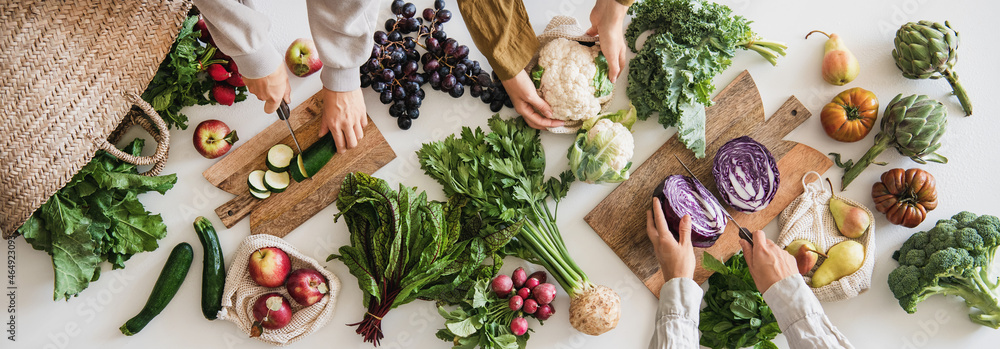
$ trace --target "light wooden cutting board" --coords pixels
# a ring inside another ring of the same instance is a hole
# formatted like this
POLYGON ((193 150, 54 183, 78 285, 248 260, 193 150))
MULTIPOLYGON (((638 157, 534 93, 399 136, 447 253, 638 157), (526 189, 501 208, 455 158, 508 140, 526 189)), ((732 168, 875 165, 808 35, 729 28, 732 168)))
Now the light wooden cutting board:
MULTIPOLYGON (((704 159, 697 159, 676 137, 672 137, 645 162, 636 168, 628 180, 620 185, 583 218, 639 278, 657 297, 664 280, 645 230, 646 211, 650 209, 652 192, 670 174, 688 174, 674 158, 675 154, 688 165, 702 183, 717 195, 715 179, 711 174, 712 160, 718 149, 731 139, 746 135, 765 145, 778 161, 780 184, 774 199, 764 210, 751 214, 738 213, 723 204, 738 223, 751 231, 761 229, 771 221, 793 200, 803 192, 801 178, 809 171, 825 173, 833 164, 827 156, 805 145, 781 139, 810 117, 810 113, 793 95, 766 122, 763 105, 756 85, 749 73, 744 71, 714 98, 714 105, 706 109, 707 128, 706 133, 707 147, 704 159)), ((701 285, 712 273, 701 267, 702 251, 707 251, 721 260, 726 260, 740 250, 737 228, 730 223, 723 234, 711 248, 696 248, 697 266, 694 278, 701 285)))

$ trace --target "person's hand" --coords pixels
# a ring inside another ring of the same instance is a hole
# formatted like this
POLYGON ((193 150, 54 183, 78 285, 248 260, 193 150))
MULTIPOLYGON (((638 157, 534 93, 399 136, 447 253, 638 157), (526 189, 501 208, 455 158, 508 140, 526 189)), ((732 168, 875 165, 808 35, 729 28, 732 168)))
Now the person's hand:
POLYGON ((346 92, 338 92, 323 88, 322 93, 323 103, 322 120, 319 135, 322 136, 331 131, 338 150, 350 149, 356 147, 358 143, 364 136, 363 127, 367 126, 368 122, 363 94, 360 88, 346 92))
POLYGON ((665 282, 678 277, 693 278, 696 261, 691 240, 691 217, 686 215, 680 219, 679 226, 679 241, 675 239, 667 225, 659 198, 653 197, 652 202, 652 210, 647 212, 647 223, 646 228, 647 234, 654 247, 654 251, 661 268, 665 282))
POLYGON ((600 42, 601 50, 608 62, 609 77, 612 82, 616 81, 623 67, 626 63, 626 46, 624 41, 623 26, 623 21, 627 11, 627 7, 614 0, 597 0, 590 16, 591 26, 585 34, 592 36, 599 36, 600 42))
POLYGON ((522 70, 512 79, 501 81, 515 109, 525 120, 531 128, 540 129, 562 126, 565 122, 558 120, 550 119, 552 112, 551 106, 538 95, 534 85, 527 73, 522 70))
POLYGON ((758 290, 762 293, 766 292, 773 284, 791 275, 799 275, 794 257, 778 246, 773 241, 767 239, 763 231, 757 230, 753 235, 754 244, 752 248, 747 241, 740 239, 740 243, 743 251, 745 259, 758 290))
POLYGON ((260 100, 265 102, 264 110, 268 114, 274 113, 280 105, 281 99, 288 103, 290 102, 290 85, 287 76, 286 67, 281 64, 276 71, 265 77, 256 79, 251 79, 244 77, 243 79, 249 92, 253 94, 260 100))

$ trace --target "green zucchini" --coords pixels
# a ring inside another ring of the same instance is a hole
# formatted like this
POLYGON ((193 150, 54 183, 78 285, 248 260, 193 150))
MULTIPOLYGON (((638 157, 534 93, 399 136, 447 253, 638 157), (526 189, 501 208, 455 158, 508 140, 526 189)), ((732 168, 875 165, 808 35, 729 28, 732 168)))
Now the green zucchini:
POLYGON ((300 182, 306 179, 304 172, 304 164, 300 155, 295 155, 292 161, 288 171, 293 179, 297 182, 300 182))
POLYGON ((265 186, 270 192, 274 193, 278 193, 282 192, 289 186, 290 182, 289 173, 285 172, 276 172, 269 170, 264 173, 263 182, 265 186))
POLYGON ((252 196, 256 198, 261 200, 269 198, 271 194, 269 191, 259 192, 251 189, 250 192, 252 196))
POLYGON ((291 166, 293 179, 299 182, 314 175, 326 165, 337 151, 336 146, 331 133, 328 133, 300 153, 295 160, 293 158, 294 163, 299 164, 298 169, 293 165, 291 166))
POLYGON ((266 158, 266 165, 271 171, 278 172, 284 172, 289 169, 289 165, 295 154, 290 146, 283 144, 276 144, 269 149, 266 158))
POLYGON ((218 236, 212 223, 204 217, 197 217, 193 224, 204 250, 203 272, 201 306, 203 314, 208 320, 216 320, 218 312, 222 309, 221 303, 226 276, 224 260, 218 236))
POLYGON ((128 337, 139 332, 156 316, 166 307, 175 295, 183 282, 190 268, 193 258, 193 251, 190 244, 183 242, 174 247, 167 260, 143 309, 135 316, 120 327, 120 331, 128 337))
POLYGON ((248 186, 252 192, 263 193, 269 191, 263 182, 263 178, 266 172, 262 170, 253 170, 248 176, 248 186))

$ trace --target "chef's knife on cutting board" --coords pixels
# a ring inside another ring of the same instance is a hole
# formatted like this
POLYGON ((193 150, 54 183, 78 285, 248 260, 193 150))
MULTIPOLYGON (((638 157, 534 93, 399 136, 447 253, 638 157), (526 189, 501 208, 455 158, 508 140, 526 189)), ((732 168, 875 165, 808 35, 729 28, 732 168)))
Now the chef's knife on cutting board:
POLYGON ((284 121, 288 129, 292 139, 296 147, 298 152, 297 154, 302 154, 302 149, 296 137, 293 129, 289 120, 290 109, 286 102, 282 100, 277 111, 278 118, 284 121))

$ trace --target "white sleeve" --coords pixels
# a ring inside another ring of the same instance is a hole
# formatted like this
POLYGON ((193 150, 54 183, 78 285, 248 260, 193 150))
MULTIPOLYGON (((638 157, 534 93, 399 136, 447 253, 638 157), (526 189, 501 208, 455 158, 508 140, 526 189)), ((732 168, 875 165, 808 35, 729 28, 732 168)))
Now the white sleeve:
POLYGON ((665 283, 660 290, 659 304, 655 321, 654 332, 649 345, 649 349, 660 349, 699 348, 700 333, 698 328, 700 311, 703 294, 703 290, 691 278, 673 278, 665 283))
POLYGON ((763 295, 764 300, 771 308, 783 333, 786 337, 790 348, 794 349, 805 348, 854 348, 847 339, 830 321, 817 298, 799 275, 792 275, 772 285, 763 295))
POLYGON ((373 38, 378 14, 383 2, 366 0, 307 0, 310 27, 323 67, 320 74, 324 87, 333 91, 345 92, 360 88, 360 67, 370 56, 374 43, 373 38))
POLYGON ((241 75, 252 79, 261 78, 271 74, 283 65, 282 55, 273 45, 270 40, 269 34, 271 22, 267 15, 255 10, 251 1, 228 0, 193 0, 205 20, 216 46, 224 53, 233 58, 238 66, 241 75))

